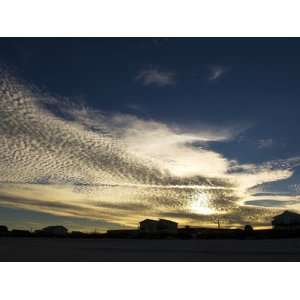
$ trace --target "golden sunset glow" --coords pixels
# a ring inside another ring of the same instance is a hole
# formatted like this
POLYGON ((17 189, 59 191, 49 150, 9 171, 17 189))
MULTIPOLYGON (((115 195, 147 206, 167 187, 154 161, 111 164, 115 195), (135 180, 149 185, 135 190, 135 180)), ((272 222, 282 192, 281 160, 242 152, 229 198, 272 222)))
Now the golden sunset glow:
POLYGON ((210 203, 210 201, 208 195, 204 193, 196 193, 194 197, 195 200, 191 203, 191 208, 193 212, 205 215, 210 215, 214 213, 215 211, 211 208, 210 203))

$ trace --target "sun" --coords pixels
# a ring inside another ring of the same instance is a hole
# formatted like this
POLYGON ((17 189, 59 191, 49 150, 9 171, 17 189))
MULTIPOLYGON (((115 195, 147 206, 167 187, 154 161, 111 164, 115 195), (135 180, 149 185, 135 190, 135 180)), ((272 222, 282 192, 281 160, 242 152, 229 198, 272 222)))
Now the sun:
POLYGON ((190 207, 192 211, 196 213, 205 215, 209 215, 214 213, 214 209, 211 207, 210 203, 209 196, 207 193, 199 192, 197 193, 196 193, 194 197, 190 207))

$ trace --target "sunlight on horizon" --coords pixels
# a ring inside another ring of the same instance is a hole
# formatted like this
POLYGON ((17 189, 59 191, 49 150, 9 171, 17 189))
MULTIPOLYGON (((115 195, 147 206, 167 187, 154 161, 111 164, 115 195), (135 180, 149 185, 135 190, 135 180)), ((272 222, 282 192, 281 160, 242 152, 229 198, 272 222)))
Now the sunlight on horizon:
POLYGON ((197 192, 194 197, 194 199, 192 203, 191 204, 191 210, 196 213, 206 215, 210 215, 214 213, 216 211, 211 207, 209 197, 206 193, 198 192, 197 192))

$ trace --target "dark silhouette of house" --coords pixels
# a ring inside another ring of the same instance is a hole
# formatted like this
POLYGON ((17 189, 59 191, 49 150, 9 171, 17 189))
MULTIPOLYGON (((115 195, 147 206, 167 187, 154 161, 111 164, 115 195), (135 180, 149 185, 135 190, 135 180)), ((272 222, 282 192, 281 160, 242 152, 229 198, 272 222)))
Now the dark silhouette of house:
POLYGON ((300 214, 290 211, 286 210, 281 214, 274 217, 273 218, 272 223, 273 229, 280 230, 300 230, 300 214))
POLYGON ((3 233, 7 233, 8 231, 8 227, 4 225, 0 225, 0 234, 3 233))
POLYGON ((145 219, 139 223, 140 225, 139 229, 140 229, 141 232, 146 233, 156 233, 157 231, 157 225, 158 221, 150 219, 145 219))
POLYGON ((173 233, 173 234, 177 233, 178 222, 177 224, 176 222, 169 220, 163 219, 159 219, 158 224, 158 231, 162 233, 173 233))
POLYGON ((63 227, 65 226, 58 225, 56 226, 49 226, 44 228, 40 230, 38 230, 35 232, 39 235, 52 236, 62 237, 67 236, 68 232, 67 228, 63 227))
POLYGON ((140 222, 140 232, 145 233, 159 233, 176 234, 178 225, 176 222, 170 220, 162 219, 156 220, 146 219, 140 222))

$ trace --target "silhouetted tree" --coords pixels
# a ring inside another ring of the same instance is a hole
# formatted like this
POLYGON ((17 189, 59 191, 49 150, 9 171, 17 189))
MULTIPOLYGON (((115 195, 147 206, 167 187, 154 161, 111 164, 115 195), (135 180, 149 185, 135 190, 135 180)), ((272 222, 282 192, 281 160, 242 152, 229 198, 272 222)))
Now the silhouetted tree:
POLYGON ((245 224, 244 230, 247 232, 253 232, 253 227, 251 225, 247 224, 246 226, 245 224))

